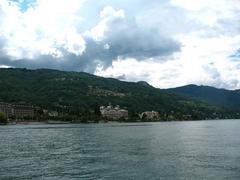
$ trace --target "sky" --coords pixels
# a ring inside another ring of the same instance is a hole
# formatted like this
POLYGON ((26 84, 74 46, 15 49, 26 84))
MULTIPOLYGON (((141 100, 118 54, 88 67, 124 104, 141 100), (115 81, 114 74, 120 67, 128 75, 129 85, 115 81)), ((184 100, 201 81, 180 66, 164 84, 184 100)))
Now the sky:
POLYGON ((189 84, 206 85, 228 89, 240 89, 240 0, 199 0, 195 1, 187 0, 73 0, 0 0, 0 68, 17 67, 34 69, 41 68, 46 68, 70 71, 82 71, 105 77, 111 77, 126 81, 145 81, 158 88, 168 88, 181 86, 189 84))

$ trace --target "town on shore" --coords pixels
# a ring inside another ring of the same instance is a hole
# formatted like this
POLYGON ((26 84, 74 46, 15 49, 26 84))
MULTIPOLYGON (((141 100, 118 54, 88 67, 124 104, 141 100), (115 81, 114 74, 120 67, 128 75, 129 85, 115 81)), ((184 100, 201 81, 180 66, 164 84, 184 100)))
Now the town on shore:
MULTIPOLYGON (((62 123, 64 122, 69 123, 73 123, 106 122, 112 121, 123 122, 153 122, 162 121, 185 120, 196 120, 192 115, 186 114, 176 113, 173 111, 169 114, 160 114, 159 112, 152 110, 138 113, 134 112, 129 112, 126 107, 121 108, 119 105, 114 106, 109 103, 107 106, 100 106, 96 104, 93 110, 87 110, 79 112, 72 112, 69 110, 50 110, 31 105, 27 105, 23 103, 14 104, 10 103, 0 102, 0 124, 14 123, 31 122, 36 122, 62 123)), ((216 113, 212 113, 207 119, 221 119, 220 115, 216 113)))

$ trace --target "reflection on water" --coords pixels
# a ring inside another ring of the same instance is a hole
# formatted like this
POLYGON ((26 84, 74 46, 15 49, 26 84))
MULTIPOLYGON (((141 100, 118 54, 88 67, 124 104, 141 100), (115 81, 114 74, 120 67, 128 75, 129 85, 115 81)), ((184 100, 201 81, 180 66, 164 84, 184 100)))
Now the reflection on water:
POLYGON ((0 127, 0 179, 110 179, 218 179, 240 179, 240 121, 236 120, 225 120, 223 121, 172 122, 156 123, 118 124, 87 124, 73 125, 69 124, 61 125, 48 125, 6 126, 0 127))

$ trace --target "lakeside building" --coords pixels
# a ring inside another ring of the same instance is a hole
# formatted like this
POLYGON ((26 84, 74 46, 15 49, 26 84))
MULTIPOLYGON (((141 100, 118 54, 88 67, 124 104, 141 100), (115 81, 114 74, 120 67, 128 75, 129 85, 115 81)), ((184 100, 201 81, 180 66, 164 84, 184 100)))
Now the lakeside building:
POLYGON ((119 105, 118 105, 115 107, 114 107, 110 105, 108 106, 101 106, 100 109, 101 115, 106 118, 109 119, 117 120, 122 118, 124 119, 128 119, 128 110, 124 109, 121 109, 119 105))
POLYGON ((12 116, 13 116, 14 112, 14 111, 11 105, 6 103, 0 103, 0 112, 4 113, 7 117, 12 116))
POLYGON ((48 114, 48 116, 53 117, 58 117, 59 115, 60 114, 56 111, 49 111, 48 114))
POLYGON ((33 106, 22 105, 18 105, 14 104, 15 105, 12 105, 14 113, 14 116, 19 118, 20 116, 20 118, 27 117, 33 117, 34 115, 34 110, 33 106))
POLYGON ((151 120, 155 120, 159 119, 160 116, 158 112, 154 111, 146 111, 142 113, 138 116, 142 119, 151 120))
POLYGON ((0 112, 1 112, 5 113, 7 117, 13 117, 20 118, 29 117, 33 117, 34 115, 34 107, 32 106, 16 104, 0 103, 0 112))

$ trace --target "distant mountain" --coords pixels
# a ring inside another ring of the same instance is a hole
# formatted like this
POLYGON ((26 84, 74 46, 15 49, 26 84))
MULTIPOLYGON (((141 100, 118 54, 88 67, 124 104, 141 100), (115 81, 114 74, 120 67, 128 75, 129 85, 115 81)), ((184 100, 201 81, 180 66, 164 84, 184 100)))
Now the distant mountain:
MULTIPOLYGON (((224 112, 224 109, 214 105, 187 97, 176 93, 188 94, 192 93, 193 97, 197 96, 199 94, 197 91, 198 87, 190 86, 183 89, 173 89, 168 91, 155 88, 149 85, 145 82, 139 82, 137 83, 120 81, 112 78, 104 78, 81 72, 67 72, 55 70, 43 69, 34 70, 20 69, 0 69, 0 101, 12 103, 23 102, 48 109, 53 109, 75 111, 75 112, 93 109, 96 104, 101 105, 106 105, 110 103, 114 105, 119 105, 122 107, 126 107, 129 111, 138 113, 144 111, 149 111, 153 110, 158 111, 162 114, 172 114, 176 113, 185 114, 192 114, 196 116, 195 119, 205 117, 215 112, 224 112)), ((214 99, 215 91, 211 91, 210 87, 208 91, 209 96, 215 100, 221 99, 224 95, 220 95, 214 99)), ((214 104, 221 104, 225 102, 220 101, 214 104)), ((202 92, 202 98, 206 92, 202 92)))
POLYGON ((190 97, 194 98, 198 100, 202 100, 208 103, 219 106, 229 109, 234 110, 240 110, 240 91, 238 90, 234 90, 218 89, 213 87, 207 86, 188 85, 186 86, 175 88, 169 89, 166 91, 176 93, 190 97))
POLYGON ((153 87, 150 85, 145 81, 138 81, 137 83, 144 86, 148 86, 151 87, 149 86, 153 87))

